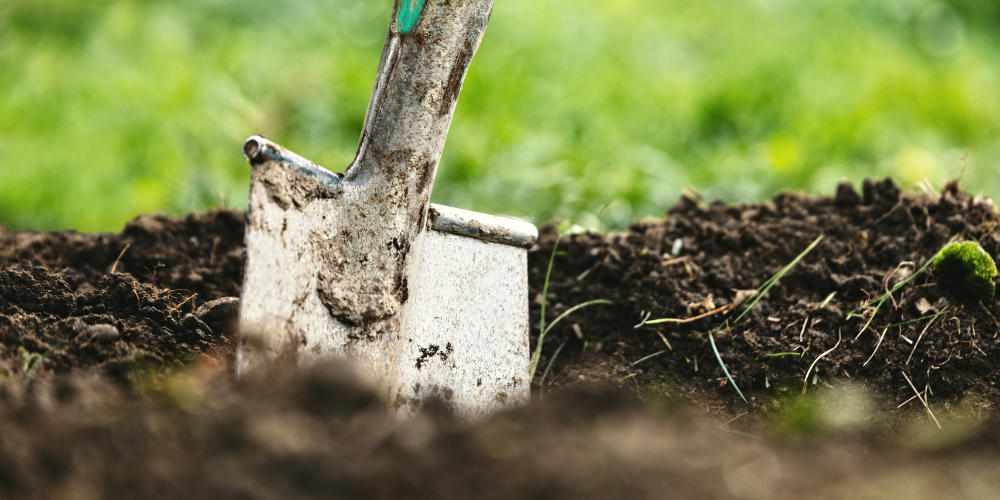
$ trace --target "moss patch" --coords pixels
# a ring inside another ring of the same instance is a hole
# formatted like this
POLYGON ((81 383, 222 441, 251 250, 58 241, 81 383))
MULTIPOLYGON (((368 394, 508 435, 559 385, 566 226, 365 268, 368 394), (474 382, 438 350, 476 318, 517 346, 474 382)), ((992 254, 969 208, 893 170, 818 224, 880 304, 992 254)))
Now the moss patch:
POLYGON ((993 279, 997 274, 995 263, 991 256, 974 240, 961 243, 954 243, 946 247, 934 260, 934 268, 944 280, 948 282, 954 293, 968 299, 990 303, 994 300, 995 286, 993 279))

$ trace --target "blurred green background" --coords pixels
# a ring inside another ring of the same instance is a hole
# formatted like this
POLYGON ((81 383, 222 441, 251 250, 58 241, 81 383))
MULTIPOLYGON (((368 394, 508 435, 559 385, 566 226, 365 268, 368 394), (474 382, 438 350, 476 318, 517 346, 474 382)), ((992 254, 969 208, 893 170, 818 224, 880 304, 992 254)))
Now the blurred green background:
MULTIPOLYGON (((433 201, 476 210, 520 216, 540 223, 555 217, 590 227, 617 228, 646 215, 661 215, 686 185, 727 201, 758 201, 783 189, 831 194, 837 180, 892 175, 905 187, 927 178, 936 188, 959 172, 964 152, 970 153, 962 185, 974 193, 1000 196, 1000 2, 993 0, 544 0, 497 0, 489 29, 463 88, 433 193, 433 201)), ((7 0, 0 3, 0 225, 13 229, 117 230, 137 213, 202 211, 214 206, 245 207, 250 172, 239 151, 244 138, 258 132, 333 170, 342 170, 353 158, 390 11, 392 0, 7 0)))

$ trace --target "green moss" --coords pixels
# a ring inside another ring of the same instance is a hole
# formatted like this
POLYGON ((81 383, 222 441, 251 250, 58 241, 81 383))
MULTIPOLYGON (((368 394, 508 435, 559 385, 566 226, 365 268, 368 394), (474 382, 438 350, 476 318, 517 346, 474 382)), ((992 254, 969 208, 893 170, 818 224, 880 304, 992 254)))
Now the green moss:
POLYGON ((991 256, 974 240, 961 243, 953 243, 941 251, 934 261, 934 267, 937 272, 952 288, 953 292, 965 298, 990 303, 994 300, 995 286, 993 280, 997 275, 996 265, 991 256))

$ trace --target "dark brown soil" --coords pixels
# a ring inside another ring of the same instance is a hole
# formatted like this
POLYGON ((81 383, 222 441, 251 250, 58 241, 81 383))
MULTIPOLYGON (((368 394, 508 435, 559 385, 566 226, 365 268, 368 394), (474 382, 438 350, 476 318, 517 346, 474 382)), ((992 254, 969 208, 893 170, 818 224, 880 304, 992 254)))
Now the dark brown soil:
POLYGON ((65 345, 44 362, 40 377, 49 372, 63 373, 79 367, 95 368, 123 382, 130 380, 130 368, 189 362, 204 352, 226 359, 232 351, 227 335, 232 329, 232 302, 220 301, 205 307, 206 302, 239 295, 243 258, 243 214, 231 212, 213 212, 200 216, 190 216, 182 220, 158 216, 142 216, 128 223, 121 234, 37 233, 9 233, 0 228, 0 375, 17 378, 22 370, 21 347, 31 353, 42 353, 65 341, 65 345), (118 331, 119 339, 92 339, 93 325, 111 325, 118 331))
MULTIPOLYGON (((930 268, 911 281, 879 310, 867 331, 858 336, 870 315, 847 317, 928 261, 952 238, 979 241, 995 260, 1000 251, 999 217, 990 200, 973 199, 952 184, 938 197, 903 195, 890 179, 878 183, 866 182, 861 197, 846 183, 835 198, 812 198, 786 193, 760 205, 702 205, 685 197, 670 209, 664 220, 634 223, 628 232, 607 235, 583 234, 564 238, 559 245, 548 289, 548 322, 569 307, 594 299, 614 300, 616 307, 594 306, 576 312, 553 329, 546 338, 540 366, 544 367, 560 343, 567 342, 549 377, 554 389, 592 378, 619 379, 634 373, 638 382, 662 376, 689 393, 704 394, 730 412, 767 411, 783 393, 801 394, 806 372, 820 354, 833 349, 815 364, 808 388, 854 381, 892 408, 915 395, 903 372, 921 392, 929 384, 930 399, 952 403, 971 395, 993 402, 1000 401, 1000 355, 996 304, 967 303, 952 295, 930 268), (655 318, 691 318, 732 301, 734 290, 754 290, 787 265, 821 235, 824 240, 766 294, 741 323, 731 323, 732 329, 718 328, 740 314, 718 314, 686 324, 659 324, 634 328, 649 312, 655 318), (709 344, 708 333, 713 331, 723 361, 749 402, 748 406, 731 387, 709 344), (884 328, 944 311, 938 318, 884 328), (667 351, 635 366, 634 361, 661 351, 667 351), (763 355, 790 352, 800 354, 761 359, 763 355)), ((538 248, 530 253, 530 285, 537 305, 557 233, 553 224, 543 228, 538 248)), ((532 308, 536 335, 539 308, 532 308)))
MULTIPOLYGON (((992 410, 997 403, 997 305, 965 303, 950 293, 928 267, 892 297, 855 341, 868 317, 861 306, 928 261, 950 238, 977 239, 995 259, 1000 250, 997 214, 989 200, 974 200, 952 185, 939 196, 903 196, 891 181, 865 184, 861 197, 843 185, 833 199, 784 194, 759 206, 706 205, 692 196, 677 203, 663 220, 637 222, 626 233, 568 235, 559 242, 548 291, 547 321, 585 300, 608 299, 617 304, 586 307, 563 319, 545 338, 538 374, 552 366, 532 406, 472 425, 452 421, 442 406, 431 403, 422 415, 404 424, 388 420, 373 392, 342 364, 321 364, 302 374, 280 368, 266 378, 232 381, 231 343, 243 257, 243 213, 216 212, 179 219, 143 216, 128 224, 122 234, 0 233, 0 385, 0 498, 1000 498, 1000 423, 992 410), (737 290, 754 290, 784 267, 821 234, 824 239, 777 283, 739 323, 740 308, 682 324, 637 325, 644 318, 691 318, 727 305, 737 290), (749 402, 745 404, 724 375, 709 342, 709 331, 732 376, 749 402), (24 364, 29 353, 48 354, 29 385, 24 364), (926 397, 941 431, 914 394, 903 372, 926 397), (941 316, 885 328, 942 311, 941 316), (800 355, 761 358, 786 351, 800 355)), ((548 225, 529 255, 533 347, 537 340, 545 273, 556 237, 555 226, 548 225)))

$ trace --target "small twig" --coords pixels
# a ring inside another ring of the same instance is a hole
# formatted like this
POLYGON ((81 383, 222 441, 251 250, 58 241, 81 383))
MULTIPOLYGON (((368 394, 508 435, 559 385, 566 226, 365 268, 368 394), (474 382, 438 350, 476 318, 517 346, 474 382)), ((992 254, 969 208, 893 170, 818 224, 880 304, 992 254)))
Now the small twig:
POLYGON ((908 383, 914 391, 918 398, 923 404, 934 421, 939 429, 943 429, 942 428, 939 422, 936 418, 929 406, 925 398, 921 396, 919 391, 917 390, 912 382, 905 372, 901 372, 904 377, 908 383))
POLYGON ((894 307, 899 307, 888 287, 888 283, 897 272, 905 266, 914 266, 914 263, 908 261, 904 261, 899 264, 896 268, 885 276, 883 280, 883 287, 886 291, 886 293, 892 301, 894 307))
POLYGON ((209 265, 214 267, 216 258, 216 252, 221 239, 218 235, 213 239, 213 243, 210 254, 210 260, 209 265))
POLYGON ((133 282, 132 288, 135 296, 137 300, 137 307, 141 307, 142 301, 138 294, 137 289, 137 282, 133 282))
POLYGON ((668 349, 672 351, 673 350, 671 345, 664 335, 661 332, 657 331, 657 333, 668 348, 668 349))
POLYGON ((192 299, 197 296, 197 293, 196 293, 186 299, 176 306, 168 310, 168 315, 173 313, 179 310, 179 308, 192 299))
POLYGON ((576 281, 582 281, 591 272, 607 262, 610 257, 610 254, 603 259, 600 260, 592 266, 576 277, 576 281))
POLYGON ((949 353, 949 357, 947 358, 945 362, 944 362, 939 365, 931 365, 930 369, 935 369, 935 370, 939 369, 943 366, 949 362, 952 357, 952 353, 949 353))
MULTIPOLYGON (((979 305, 983 310, 993 321, 998 330, 998 333, 1000 333, 1000 322, 996 318, 982 302, 983 301, 979 301, 979 305)), ((997 335, 995 332, 994 339, 997 335)))
POLYGON ((900 408, 908 403, 914 399, 916 399, 918 396, 919 395, 915 395, 897 406, 897 409, 900 408))
POLYGON ((803 340, 804 333, 807 328, 809 321, 809 316, 807 315, 804 322, 802 329, 800 333, 799 340, 800 344, 803 340))
POLYGON ((838 340, 834 347, 824 352, 818 356, 810 366, 805 375, 802 393, 803 397, 805 395, 808 382, 808 378, 811 371, 818 361, 830 353, 838 347, 842 339, 841 334, 842 330, 838 329, 838 340))
MULTIPOLYGON (((685 319, 671 318, 662 318, 645 322, 642 324, 651 324, 666 323, 670 322, 680 324, 691 322, 717 314, 731 308, 732 304, 727 304, 723 306, 697 316, 685 319)), ((637 327, 643 325, 638 325, 637 327)))
POLYGON ((917 339, 914 343, 913 348, 904 365, 909 363, 914 353, 922 338, 926 332, 934 322, 937 318, 936 316, 932 318, 921 332, 917 339))
POLYGON ((662 262, 661 265, 667 266, 676 264, 683 263, 689 260, 689 256, 683 256, 681 257, 673 258, 662 262))
POLYGON ((639 324, 635 325, 633 329, 637 329, 645 325, 650 316, 651 316, 652 312, 650 311, 643 317, 639 324))
POLYGON ((111 274, 115 274, 117 266, 120 260, 130 246, 130 244, 126 244, 126 245, 119 255, 116 259, 113 265, 111 270, 111 274))
POLYGON ((882 333, 879 339, 871 356, 866 361, 863 365, 863 367, 867 365, 873 358, 875 354, 879 348, 885 336, 885 334, 888 328, 885 328, 882 333))

